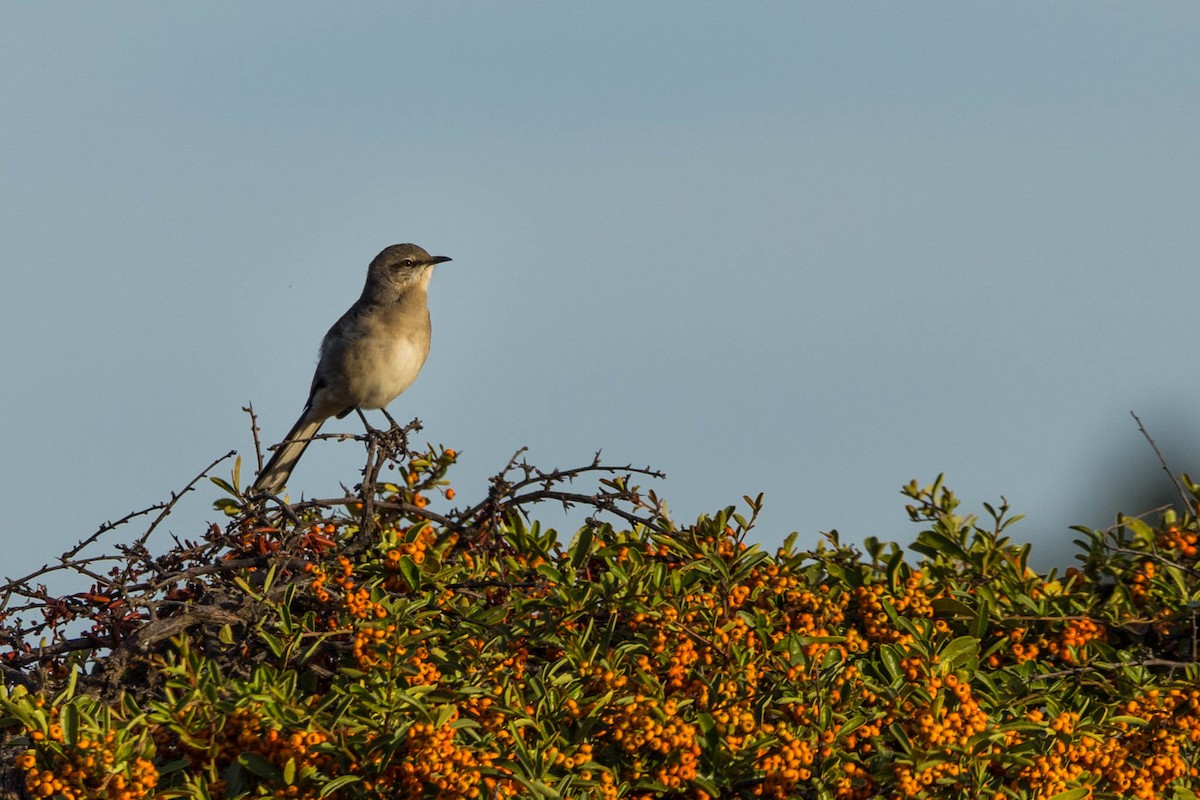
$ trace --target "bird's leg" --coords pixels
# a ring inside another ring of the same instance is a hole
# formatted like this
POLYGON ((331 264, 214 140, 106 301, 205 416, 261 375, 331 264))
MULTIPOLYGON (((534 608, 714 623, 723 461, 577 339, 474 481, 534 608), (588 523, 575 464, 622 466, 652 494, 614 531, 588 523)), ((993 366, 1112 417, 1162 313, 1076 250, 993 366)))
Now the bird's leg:
POLYGON ((389 422, 391 427, 386 430, 376 430, 370 427, 362 413, 361 409, 357 409, 369 431, 372 439, 382 447, 388 458, 397 462, 407 455, 407 434, 385 408, 380 408, 382 412, 389 422))
POLYGON ((363 423, 368 434, 380 433, 380 431, 372 426, 369 422, 361 408, 355 406, 354 410, 358 415, 363 423))

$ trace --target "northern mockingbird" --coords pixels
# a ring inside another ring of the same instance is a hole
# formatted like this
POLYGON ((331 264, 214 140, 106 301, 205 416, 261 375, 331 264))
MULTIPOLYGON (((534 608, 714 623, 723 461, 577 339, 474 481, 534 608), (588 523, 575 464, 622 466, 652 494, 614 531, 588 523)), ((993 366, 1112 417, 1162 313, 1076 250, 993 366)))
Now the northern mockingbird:
POLYGON ((452 260, 442 256, 432 256, 417 245, 405 243, 386 247, 370 264, 362 295, 325 334, 320 349, 320 354, 305 409, 249 490, 253 493, 279 494, 311 439, 330 415, 341 419, 353 411, 381 408, 388 417, 386 406, 412 384, 427 357, 430 346, 431 328, 427 302, 427 289, 434 265, 452 260))

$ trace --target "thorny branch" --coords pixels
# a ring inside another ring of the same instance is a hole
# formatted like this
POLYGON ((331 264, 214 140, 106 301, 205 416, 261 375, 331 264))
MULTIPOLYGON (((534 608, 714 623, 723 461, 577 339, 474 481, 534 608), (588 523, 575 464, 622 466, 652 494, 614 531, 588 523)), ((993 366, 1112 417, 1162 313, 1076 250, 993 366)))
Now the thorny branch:
MULTIPOLYGON (((28 574, 0 584, 0 677, 5 683, 51 688, 61 684, 78 667, 80 687, 106 696, 118 692, 130 666, 166 640, 190 630, 211 654, 230 650, 228 630, 249 630, 261 617, 263 604, 303 580, 305 566, 327 549, 352 556, 376 543, 382 526, 401 521, 433 524, 441 541, 456 535, 455 554, 468 547, 504 547, 497 532, 516 516, 528 516, 529 507, 549 500, 568 508, 590 508, 589 525, 601 514, 664 534, 673 524, 653 491, 644 495, 631 483, 635 476, 662 478, 661 471, 602 463, 598 452, 589 464, 569 469, 542 470, 528 463, 520 449, 491 481, 487 499, 468 507, 436 511, 395 489, 406 481, 383 477, 390 467, 407 474, 412 459, 430 455, 409 453, 409 436, 422 428, 415 419, 407 425, 357 434, 331 433, 313 438, 362 441, 367 449, 362 482, 339 497, 288 502, 282 498, 249 497, 237 486, 210 473, 235 453, 231 452, 216 459, 166 500, 104 524, 51 562, 28 574), (231 495, 215 504, 231 517, 223 527, 213 523, 196 540, 176 538, 158 555, 151 553, 152 537, 184 497, 206 477, 231 495), (89 588, 59 595, 44 584, 54 572, 77 575, 89 588), (129 541, 105 544, 116 531, 152 514, 149 524, 129 541), (564 487, 586 477, 599 480, 595 492, 566 491, 564 487), (337 533, 315 534, 317 527, 337 533)), ((257 461, 262 462, 256 415, 248 405, 257 461)))

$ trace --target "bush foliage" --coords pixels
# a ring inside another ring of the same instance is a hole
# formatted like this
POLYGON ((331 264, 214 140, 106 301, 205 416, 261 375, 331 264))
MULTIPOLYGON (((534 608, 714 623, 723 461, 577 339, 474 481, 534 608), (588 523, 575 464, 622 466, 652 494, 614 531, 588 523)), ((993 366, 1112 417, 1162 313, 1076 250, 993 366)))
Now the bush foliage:
POLYGON ((78 798, 695 798, 1194 798, 1200 742, 1197 624, 1200 590, 1195 485, 1184 508, 1081 533, 1079 567, 1043 575, 1028 566, 1030 547, 1011 542, 1006 504, 966 517, 942 481, 905 487, 908 516, 922 527, 909 549, 874 540, 855 548, 829 533, 814 550, 796 549, 793 536, 774 553, 749 538, 761 497, 680 526, 656 496, 633 485, 651 472, 593 464, 546 473, 514 460, 477 505, 456 508, 446 476, 457 456, 441 447, 409 455, 395 432, 370 437, 371 459, 359 492, 329 501, 251 503, 239 493, 236 467, 219 504, 231 520, 153 557, 146 535, 99 557, 85 555, 107 539, 108 525, 60 561, 92 584, 87 591, 56 597, 30 577, 9 583, 0 599, 0 750, 12 796, 78 798), (593 515, 570 537, 541 526, 531 514, 540 501, 582 506, 593 515), (379 479, 389 455, 400 463, 379 479), (591 478, 595 491, 574 491, 591 478))

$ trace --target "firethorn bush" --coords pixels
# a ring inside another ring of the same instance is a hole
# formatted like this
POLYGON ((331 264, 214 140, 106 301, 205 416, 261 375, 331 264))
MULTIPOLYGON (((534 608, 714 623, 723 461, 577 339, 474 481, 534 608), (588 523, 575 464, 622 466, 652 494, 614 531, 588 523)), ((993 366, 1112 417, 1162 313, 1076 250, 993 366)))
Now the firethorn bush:
POLYGON ((838 798, 1196 798, 1200 752, 1200 673, 1197 668, 1200 560, 1193 484, 1185 507, 1098 531, 1081 529, 1079 566, 1043 574, 1028 566, 1030 547, 1011 542, 1006 504, 966 516, 942 481, 904 486, 908 517, 921 527, 908 549, 873 539, 854 547, 830 533, 813 549, 799 549, 794 534, 772 553, 750 539, 761 497, 680 526, 657 497, 631 482, 654 473, 600 464, 545 473, 514 459, 476 506, 448 508, 454 451, 435 447, 412 454, 400 443, 372 438, 366 478, 356 494, 296 503, 243 497, 236 466, 230 480, 215 478, 229 522, 153 557, 145 535, 105 556, 86 556, 94 536, 65 556, 91 589, 58 598, 28 579, 8 584, 0 608, 0 752, 12 797, 136 798, 838 798), (568 503, 592 515, 566 537, 532 519, 538 502, 568 503), (591 494, 573 488, 590 475, 598 488, 591 494))

